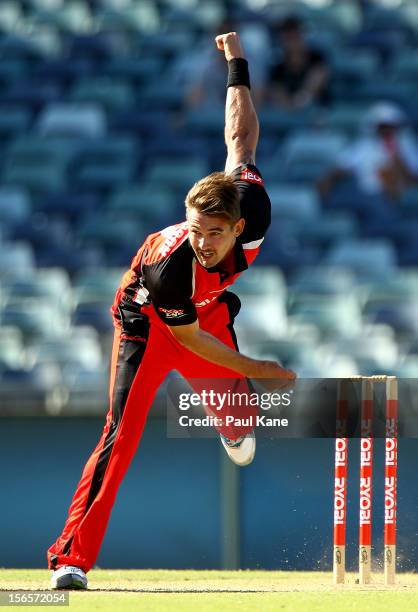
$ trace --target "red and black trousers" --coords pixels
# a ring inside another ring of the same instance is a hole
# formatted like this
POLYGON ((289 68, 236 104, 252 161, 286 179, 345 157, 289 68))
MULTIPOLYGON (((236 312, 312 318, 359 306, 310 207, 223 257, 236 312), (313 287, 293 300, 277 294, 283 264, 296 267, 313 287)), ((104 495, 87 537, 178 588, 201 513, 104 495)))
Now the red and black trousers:
MULTIPOLYGON (((86 572, 95 564, 104 536, 118 489, 138 446, 155 393, 169 371, 176 370, 189 381, 197 392, 195 379, 234 379, 247 390, 247 381, 235 372, 204 360, 178 343, 170 331, 158 318, 151 305, 135 313, 121 303, 115 318, 115 330, 111 360, 109 394, 110 403, 101 437, 86 464, 71 503, 64 529, 54 544, 47 551, 49 569, 57 569, 65 565, 78 566, 86 572)), ((235 334, 233 330, 233 318, 239 308, 239 299, 232 294, 225 295, 199 312, 199 323, 201 328, 210 333, 231 348, 237 348, 235 334)), ((230 427, 221 432, 230 437, 235 438, 249 431, 249 427, 230 427)), ((258 413, 255 407, 247 411, 245 416, 258 413)))

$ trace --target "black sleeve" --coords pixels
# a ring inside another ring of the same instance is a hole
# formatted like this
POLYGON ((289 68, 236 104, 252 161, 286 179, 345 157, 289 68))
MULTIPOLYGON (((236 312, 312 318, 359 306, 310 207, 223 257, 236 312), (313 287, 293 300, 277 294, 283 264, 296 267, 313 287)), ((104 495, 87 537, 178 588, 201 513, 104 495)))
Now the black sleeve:
POLYGON ((177 326, 191 324, 197 320, 197 311, 191 299, 192 293, 192 263, 190 257, 182 257, 182 252, 177 252, 167 258, 151 265, 143 266, 143 272, 148 292, 156 312, 162 321, 169 326, 177 326))
POLYGON ((266 233, 271 221, 271 205, 269 197, 264 187, 264 182, 261 174, 256 166, 249 164, 244 164, 236 168, 232 174, 238 187, 240 194, 241 217, 245 218, 245 228, 239 239, 242 245, 263 238, 266 233))

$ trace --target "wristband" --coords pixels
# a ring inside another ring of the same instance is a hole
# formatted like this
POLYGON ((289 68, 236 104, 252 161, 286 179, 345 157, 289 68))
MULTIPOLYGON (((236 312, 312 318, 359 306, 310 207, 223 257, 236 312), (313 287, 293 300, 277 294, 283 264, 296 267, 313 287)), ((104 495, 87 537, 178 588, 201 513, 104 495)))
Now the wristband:
POLYGON ((228 75, 227 88, 234 86, 245 86, 251 89, 249 76, 248 63, 246 59, 242 58, 234 58, 228 61, 228 75))

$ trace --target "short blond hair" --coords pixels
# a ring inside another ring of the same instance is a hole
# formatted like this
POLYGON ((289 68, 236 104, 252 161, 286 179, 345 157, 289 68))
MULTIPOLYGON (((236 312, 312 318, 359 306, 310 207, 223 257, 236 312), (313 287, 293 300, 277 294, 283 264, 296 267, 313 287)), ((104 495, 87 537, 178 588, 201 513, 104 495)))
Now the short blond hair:
POLYGON ((236 223, 239 219, 241 215, 238 188, 232 176, 222 172, 214 172, 195 183, 188 193, 185 200, 186 210, 193 208, 204 214, 223 217, 232 223, 236 223))

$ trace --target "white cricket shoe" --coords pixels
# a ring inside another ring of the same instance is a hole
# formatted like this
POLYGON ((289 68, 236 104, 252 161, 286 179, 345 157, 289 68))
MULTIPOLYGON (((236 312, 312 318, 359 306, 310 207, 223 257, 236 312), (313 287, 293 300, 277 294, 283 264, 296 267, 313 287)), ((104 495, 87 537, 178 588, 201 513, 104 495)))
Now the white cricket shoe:
POLYGON ((81 568, 73 566, 64 566, 53 572, 51 579, 51 589, 87 589, 88 580, 86 574, 81 568))
POLYGON ((256 447, 256 439, 253 431, 234 440, 232 440, 221 434, 220 437, 223 445, 230 459, 237 465, 242 467, 250 464, 254 459, 256 447))

